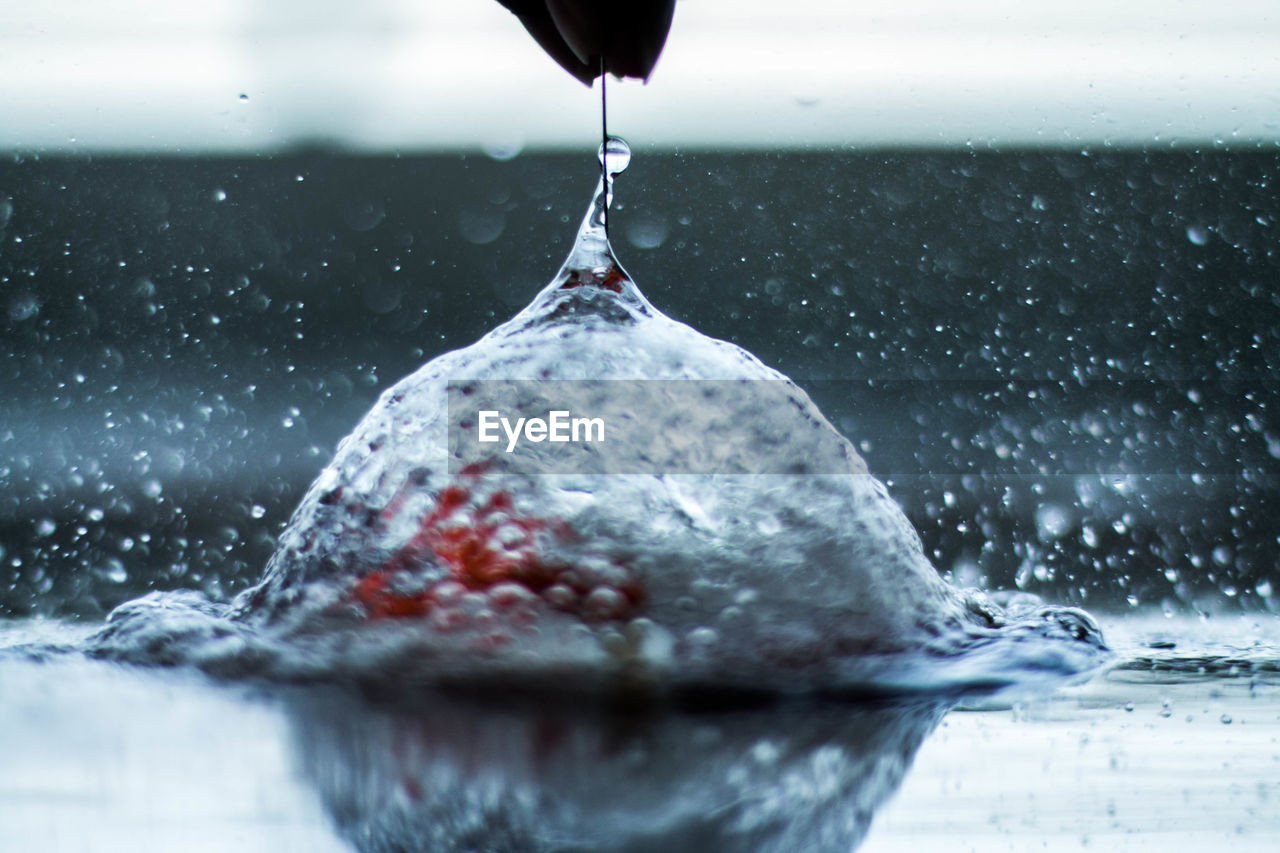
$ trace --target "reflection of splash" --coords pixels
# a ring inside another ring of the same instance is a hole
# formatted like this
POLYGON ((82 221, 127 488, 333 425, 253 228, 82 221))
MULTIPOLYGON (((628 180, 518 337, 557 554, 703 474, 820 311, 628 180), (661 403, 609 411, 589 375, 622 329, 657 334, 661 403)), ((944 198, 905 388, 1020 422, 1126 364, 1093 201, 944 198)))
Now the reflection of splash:
POLYGON ((290 707, 300 768, 319 792, 340 833, 362 851, 423 850, 618 851, 780 851, 853 849, 865 835, 875 810, 898 786, 916 750, 946 709, 937 703, 877 708, 837 704, 776 707, 743 711, 625 715, 541 707, 506 708, 442 698, 391 708, 375 708, 344 694, 323 702, 308 694, 290 707))

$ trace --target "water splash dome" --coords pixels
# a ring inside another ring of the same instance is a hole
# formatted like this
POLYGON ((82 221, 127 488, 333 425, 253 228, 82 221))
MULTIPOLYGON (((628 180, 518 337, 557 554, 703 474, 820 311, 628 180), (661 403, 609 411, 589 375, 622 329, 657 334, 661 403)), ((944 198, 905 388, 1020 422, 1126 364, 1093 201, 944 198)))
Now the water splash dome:
POLYGON ((300 503, 259 585, 225 605, 189 593, 155 594, 120 607, 94 643, 97 655, 137 661, 190 661, 216 673, 423 683, 485 681, 547 690, 710 685, 789 690, 911 689, 998 684, 1038 674, 1071 675, 1092 669, 1106 654, 1093 620, 1076 609, 1046 607, 1027 596, 998 605, 980 592, 956 590, 937 575, 903 513, 852 446, 794 383, 737 346, 705 336, 654 309, 614 257, 605 229, 613 176, 625 169, 631 154, 619 140, 600 152, 606 170, 563 269, 527 308, 468 347, 442 355, 390 388, 347 438, 300 503), (561 413, 564 441, 555 441, 556 412, 561 413), (574 441, 580 421, 588 437, 574 441))

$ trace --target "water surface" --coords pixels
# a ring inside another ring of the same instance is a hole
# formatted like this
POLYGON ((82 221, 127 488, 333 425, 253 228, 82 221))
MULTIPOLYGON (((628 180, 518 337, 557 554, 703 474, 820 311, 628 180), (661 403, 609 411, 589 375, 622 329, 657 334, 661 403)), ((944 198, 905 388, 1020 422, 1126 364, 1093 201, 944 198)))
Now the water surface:
POLYGON ((7 623, 0 658, 0 848, 63 850, 346 850, 439 849, 443 838, 461 849, 847 849, 866 831, 863 851, 1076 850, 1190 851, 1214 842, 1235 850, 1270 850, 1280 826, 1274 803, 1280 796, 1280 684, 1280 631, 1272 619, 1168 620, 1160 615, 1103 620, 1120 661, 1084 684, 973 698, 947 712, 948 701, 766 703, 748 707, 578 708, 423 694, 410 699, 330 688, 269 688, 213 683, 191 672, 131 668, 58 653, 38 658, 14 651, 14 644, 78 642, 88 632, 81 626, 36 622, 7 623))

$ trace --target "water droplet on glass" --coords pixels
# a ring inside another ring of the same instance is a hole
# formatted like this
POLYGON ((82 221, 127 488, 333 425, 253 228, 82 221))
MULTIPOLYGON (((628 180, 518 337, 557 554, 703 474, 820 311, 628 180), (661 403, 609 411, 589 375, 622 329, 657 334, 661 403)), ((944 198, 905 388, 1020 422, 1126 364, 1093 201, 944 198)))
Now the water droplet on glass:
POLYGON ((264 517, 266 513, 266 510, 264 506, 257 504, 253 504, 250 511, 251 518, 260 519, 264 517))
POLYGON ((214 201, 219 202, 225 201, 227 197, 226 191, 222 189, 216 189, 212 194, 214 201))
POLYGON ((249 100, 249 96, 245 93, 240 93, 237 99, 241 102, 246 102, 249 100))
POLYGON ((1209 239, 1209 233, 1204 227, 1196 225, 1186 227, 1186 237, 1193 245, 1202 246, 1206 245, 1209 239))
POLYGON ((1223 713, 1220 718, 1220 722, 1225 725, 1229 725, 1233 722, 1232 718, 1229 714, 1223 713))
POLYGON ((161 484, 158 480, 152 479, 145 482, 143 486, 143 492, 146 496, 154 499, 161 496, 163 489, 161 484))

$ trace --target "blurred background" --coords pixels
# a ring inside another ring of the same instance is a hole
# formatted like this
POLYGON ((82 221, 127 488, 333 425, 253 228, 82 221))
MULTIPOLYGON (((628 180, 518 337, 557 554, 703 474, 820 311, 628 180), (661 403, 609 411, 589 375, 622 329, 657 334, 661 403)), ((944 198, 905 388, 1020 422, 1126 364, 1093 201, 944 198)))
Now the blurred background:
MULTIPOLYGON (((1280 16, 1271 2, 1029 2, 680 0, 668 46, 648 84, 610 82, 610 129, 630 139, 636 157, 618 182, 613 237, 621 260, 656 307, 710 335, 737 342, 804 385, 906 508, 938 568, 962 585, 1017 588, 1093 608, 1206 614, 1279 608, 1280 297, 1280 16)), ((436 354, 468 344, 522 307, 558 269, 596 181, 600 100, 547 59, 510 14, 492 0, 270 3, 52 0, 0 9, 0 615, 96 616, 146 589, 193 587, 228 596, 257 578, 300 494, 382 389, 436 354)))

